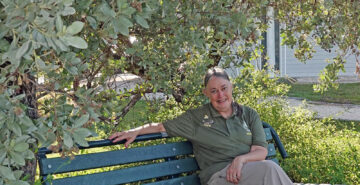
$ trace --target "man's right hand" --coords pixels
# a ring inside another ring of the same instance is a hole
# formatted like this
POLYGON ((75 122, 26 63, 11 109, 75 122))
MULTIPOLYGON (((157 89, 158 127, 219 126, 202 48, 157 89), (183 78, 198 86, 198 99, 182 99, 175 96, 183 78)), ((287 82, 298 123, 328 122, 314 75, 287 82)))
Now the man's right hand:
POLYGON ((108 139, 112 140, 113 143, 126 139, 127 140, 124 145, 125 145, 126 148, 135 140, 140 131, 138 130, 128 130, 130 131, 117 132, 111 135, 108 139))

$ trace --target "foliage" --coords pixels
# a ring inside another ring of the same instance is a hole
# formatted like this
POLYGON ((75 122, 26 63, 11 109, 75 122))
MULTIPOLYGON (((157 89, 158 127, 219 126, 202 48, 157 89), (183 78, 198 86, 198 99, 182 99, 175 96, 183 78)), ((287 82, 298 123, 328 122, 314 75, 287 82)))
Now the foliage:
MULTIPOLYGON (((287 25, 282 31, 285 43, 297 47, 299 51, 297 55, 300 59, 308 56, 309 47, 304 36, 314 30, 318 43, 328 49, 335 43, 343 51, 356 48, 358 41, 357 33, 351 30, 358 28, 357 13, 359 2, 338 3, 334 1, 308 1, 300 2, 289 0, 270 2, 265 0, 235 1, 221 0, 217 1, 109 0, 0 0, 0 27, 0 144, 0 184, 28 184, 33 180, 35 162, 34 156, 38 147, 45 146, 55 150, 62 149, 63 155, 73 155, 77 150, 78 145, 87 145, 86 137, 94 135, 93 123, 98 123, 105 128, 106 124, 121 123, 124 117, 136 102, 148 92, 160 92, 173 97, 164 103, 158 102, 159 107, 150 108, 165 113, 168 107, 182 111, 200 104, 205 100, 201 96, 202 76, 207 68, 217 65, 238 67, 257 60, 262 49, 260 45, 261 34, 268 26, 262 22, 268 8, 274 8, 278 14, 279 21, 287 25), (138 75, 142 79, 135 88, 121 91, 116 87, 120 81, 112 81, 121 71, 138 75), (329 12, 325 16, 320 13, 325 11, 329 12), (344 36, 335 38, 334 34, 344 36)), ((323 76, 325 82, 332 82, 345 61, 341 54, 332 65, 326 69, 330 75, 323 76)), ((254 88, 265 89, 272 86, 262 86, 261 82, 268 81, 268 76, 260 77, 255 73, 254 88)), ((149 115, 152 121, 162 120, 171 115, 149 115)), ((253 76, 252 71, 244 72, 243 76, 245 81, 253 76)), ((267 96, 271 94, 255 94, 256 101, 260 96, 267 96)), ((273 94, 280 90, 273 89, 273 94)), ((178 113, 174 111, 172 117, 178 113)))
POLYGON ((286 23, 281 31, 281 35, 283 39, 283 43, 296 48, 295 55, 297 58, 304 62, 312 57, 314 52, 314 44, 318 45, 323 49, 329 52, 336 52, 337 56, 332 59, 327 61, 329 63, 321 73, 319 78, 320 83, 315 86, 315 90, 323 92, 331 87, 336 87, 338 86, 334 83, 340 70, 344 71, 344 65, 346 62, 346 56, 351 55, 355 55, 358 61, 359 53, 360 32, 354 30, 359 30, 359 23, 360 15, 357 10, 360 6, 360 2, 356 1, 322 0, 318 1, 312 0, 305 1, 287 0, 274 1, 274 7, 277 11, 279 22, 286 23))
POLYGON ((359 163, 356 162, 360 156, 359 133, 355 131, 346 129, 341 130, 337 130, 335 126, 326 124, 328 122, 333 122, 330 120, 315 120, 314 118, 304 121, 304 119, 310 118, 304 109, 299 108, 293 112, 282 113, 284 116, 284 122, 278 126, 285 143, 285 146, 292 157, 285 161, 284 168, 297 182, 310 182, 319 183, 342 184, 359 184, 360 180, 359 175, 359 163))

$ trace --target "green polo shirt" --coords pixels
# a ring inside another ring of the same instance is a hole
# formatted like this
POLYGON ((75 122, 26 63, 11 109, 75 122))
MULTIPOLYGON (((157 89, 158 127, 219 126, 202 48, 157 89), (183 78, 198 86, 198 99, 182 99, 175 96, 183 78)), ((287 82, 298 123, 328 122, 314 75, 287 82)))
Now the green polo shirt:
POLYGON ((200 177, 202 185, 207 183, 207 182, 214 173, 224 168, 233 161, 235 157, 249 152, 251 145, 257 145, 267 148, 267 143, 260 118, 256 111, 246 106, 241 106, 242 112, 241 117, 237 116, 237 106, 233 105, 233 115, 227 119, 223 118, 213 107, 210 103, 209 103, 196 109, 192 109, 187 111, 183 114, 172 120, 169 120, 163 123, 164 126, 169 136, 178 136, 183 137, 192 142, 194 153, 200 169, 200 177))

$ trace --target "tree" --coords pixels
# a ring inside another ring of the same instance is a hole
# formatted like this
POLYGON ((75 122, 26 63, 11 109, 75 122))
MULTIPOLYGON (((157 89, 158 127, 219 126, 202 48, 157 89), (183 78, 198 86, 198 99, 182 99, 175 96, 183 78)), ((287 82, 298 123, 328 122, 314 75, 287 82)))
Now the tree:
MULTIPOLYGON (((146 92, 161 92, 173 96, 178 105, 184 109, 200 104, 201 77, 208 67, 219 65, 226 67, 233 66, 237 67, 259 58, 262 47, 260 43, 262 33, 268 26, 260 21, 266 15, 267 9, 271 7, 278 11, 277 19, 288 26, 281 31, 286 44, 297 47, 297 56, 307 59, 312 52, 305 38, 311 32, 315 33, 312 37, 316 38, 324 48, 330 48, 336 43, 344 52, 358 46, 358 23, 357 2, 338 3, 337 1, 301 1, 283 0, 274 2, 265 0, 231 1, 226 0, 216 1, 173 1, 151 0, 144 1, 130 0, 1 0, 0 49, 1 53, 0 70, 0 184, 28 184, 34 180, 36 161, 34 154, 38 147, 43 146, 49 147, 53 150, 62 150, 63 155, 73 155, 77 150, 77 145, 86 146, 87 142, 85 138, 95 134, 92 129, 93 123, 112 123, 120 120, 146 92), (140 76, 143 80, 135 89, 119 92, 109 87, 108 81, 120 72, 128 72, 140 76), (240 41, 235 53, 230 49, 236 40, 240 41), (129 36, 137 39, 130 43, 129 36), (323 11, 328 11, 327 16, 321 15, 323 11)), ((325 70, 323 82, 332 82, 345 61, 341 53, 325 70)))

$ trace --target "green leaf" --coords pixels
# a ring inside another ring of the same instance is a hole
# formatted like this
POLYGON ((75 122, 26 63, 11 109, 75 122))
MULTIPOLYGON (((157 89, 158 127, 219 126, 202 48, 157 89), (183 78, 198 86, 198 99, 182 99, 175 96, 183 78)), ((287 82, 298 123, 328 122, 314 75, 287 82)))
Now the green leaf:
POLYGON ((24 172, 25 171, 17 170, 12 172, 14 173, 14 175, 16 179, 20 179, 22 175, 24 172))
POLYGON ((137 11, 136 10, 136 9, 132 7, 128 7, 124 9, 120 12, 125 15, 130 16, 137 11))
POLYGON ((95 29, 97 28, 97 24, 96 19, 95 19, 91 16, 87 16, 86 18, 92 28, 95 29))
POLYGON ((132 27, 133 25, 133 24, 127 17, 120 15, 118 18, 118 19, 120 22, 120 24, 126 27, 132 27))
POLYGON ((14 122, 9 123, 8 121, 6 124, 8 128, 9 129, 14 132, 17 136, 20 136, 22 134, 21 129, 18 123, 14 122))
POLYGON ((66 147, 71 148, 73 146, 73 142, 72 137, 68 133, 64 131, 64 142, 65 146, 68 146, 66 147))
POLYGON ((21 100, 26 96, 24 92, 23 94, 18 95, 14 97, 14 99, 19 100, 21 100))
POLYGON ((138 24, 139 24, 144 28, 148 29, 149 27, 149 26, 146 20, 142 17, 138 15, 135 15, 135 19, 138 24))
POLYGON ((117 5, 118 9, 122 9, 128 7, 127 0, 117 0, 116 3, 117 1, 117 5))
POLYGON ((28 116, 24 115, 25 116, 20 117, 20 122, 25 125, 28 126, 33 126, 34 125, 33 122, 28 116))
POLYGON ((62 11, 62 15, 65 16, 71 15, 75 13, 77 11, 72 7, 64 7, 66 8, 62 11))
POLYGON ((17 143, 14 147, 14 150, 18 152, 22 152, 26 151, 29 147, 29 144, 24 142, 19 142, 21 143, 17 143))
POLYGON ((38 66, 40 70, 47 71, 48 69, 45 63, 41 58, 37 57, 36 56, 35 62, 37 66, 38 66))
POLYGON ((37 179, 34 184, 35 185, 42 185, 42 183, 40 179, 37 179))
POLYGON ((0 39, 1 39, 7 34, 10 29, 6 26, 4 25, 6 24, 1 24, 0 27, 0 39))
POLYGON ((13 161, 18 164, 23 166, 25 165, 25 161, 24 157, 16 152, 14 152, 10 151, 9 154, 10 152, 10 156, 13 161))
POLYGON ((19 180, 15 180, 17 181, 14 181, 8 184, 11 185, 30 185, 28 182, 19 180))
POLYGON ((88 142, 84 139, 85 138, 81 136, 76 133, 73 134, 75 142, 81 146, 87 147, 88 146, 89 146, 88 142))
MULTIPOLYGON (((44 139, 42 140, 43 142, 41 146, 44 147, 46 147, 50 145, 56 141, 56 136, 54 132, 47 132, 45 137, 41 135, 42 136, 37 135, 36 134, 37 138, 44 139)), ((36 133, 35 131, 34 133, 36 133)))
POLYGON ((65 6, 69 6, 72 5, 72 4, 74 0, 64 0, 61 2, 63 2, 65 6))
POLYGON ((33 152, 29 150, 27 150, 23 153, 25 158, 28 159, 34 159, 35 157, 33 152))
POLYGON ((82 49, 86 49, 88 46, 86 41, 80 37, 74 36, 66 36, 68 37, 63 37, 64 40, 67 44, 76 48, 82 49))
POLYGON ((1 166, 0 167, 0 172, 1 176, 6 178, 7 179, 12 180, 16 180, 16 179, 11 169, 7 167, 1 166))
POLYGON ((28 50, 31 44, 31 41, 29 40, 27 41, 17 50, 16 55, 16 59, 20 59, 28 50))
POLYGON ((109 7, 108 2, 107 4, 104 0, 100 7, 101 12, 106 16, 108 16, 114 18, 116 15, 115 11, 109 7))
POLYGON ((60 48, 61 51, 67 51, 68 49, 68 47, 63 43, 64 42, 58 39, 52 38, 53 41, 55 45, 59 48, 60 48))
POLYGON ((55 82, 54 86, 55 90, 59 90, 61 86, 60 85, 58 82, 55 82))
POLYGON ((71 74, 74 75, 78 75, 78 69, 74 66, 70 66, 72 67, 66 67, 67 71, 71 74))
POLYGON ((75 121, 74 127, 77 128, 78 128, 84 125, 89 119, 89 114, 87 113, 83 115, 78 119, 76 120, 75 121))
POLYGON ((63 23, 62 19, 60 15, 57 15, 56 20, 56 28, 58 32, 62 32, 63 30, 63 23))
POLYGON ((0 165, 2 163, 6 156, 6 154, 7 154, 5 149, 1 149, 0 152, 0 165))
POLYGON ((73 22, 66 30, 66 34, 67 33, 71 35, 74 35, 80 32, 82 29, 84 25, 84 23, 79 21, 77 21, 73 22))
POLYGON ((10 45, 8 41, 4 39, 1 39, 0 42, 0 51, 4 52, 8 50, 10 45))
POLYGON ((74 133, 75 133, 81 137, 81 138, 85 138, 91 135, 92 134, 90 130, 86 128, 76 128, 75 130, 74 128, 74 133))
POLYGON ((82 146, 88 146, 88 142, 84 139, 87 137, 91 135, 92 135, 92 133, 89 129, 85 128, 77 128, 76 130, 75 128, 73 135, 76 143, 77 143, 82 146))
POLYGON ((79 58, 74 58, 70 61, 72 65, 77 65, 81 63, 81 59, 79 58))
POLYGON ((115 33, 119 33, 119 32, 123 34, 124 35, 128 36, 129 35, 129 31, 128 28, 124 27, 120 24, 119 20, 115 19, 112 20, 114 31, 115 33))
POLYGON ((123 35, 128 36, 129 34, 129 27, 132 27, 133 25, 133 23, 127 18, 123 16, 119 16, 119 18, 115 19, 113 19, 114 29, 114 30, 117 34, 119 32, 123 35))
POLYGON ((45 37, 46 42, 49 48, 50 47, 51 47, 56 50, 58 49, 54 41, 51 37, 45 37))

